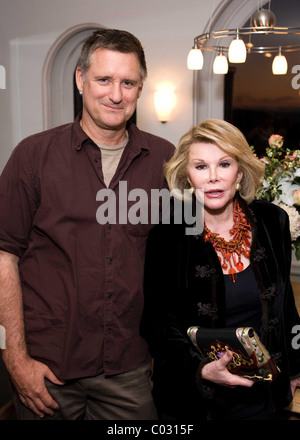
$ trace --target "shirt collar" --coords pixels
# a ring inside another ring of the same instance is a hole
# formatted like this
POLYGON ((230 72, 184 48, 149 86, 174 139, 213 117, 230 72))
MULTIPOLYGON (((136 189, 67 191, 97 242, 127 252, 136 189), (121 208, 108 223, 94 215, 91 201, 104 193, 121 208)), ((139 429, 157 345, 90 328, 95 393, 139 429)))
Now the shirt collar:
MULTIPOLYGON (((138 153, 142 150, 149 150, 149 145, 147 140, 143 132, 138 129, 136 125, 133 122, 129 121, 127 123, 127 127, 129 138, 128 144, 127 144, 126 148, 128 147, 138 153)), ((74 146, 77 151, 81 150, 82 146, 86 141, 91 140, 87 134, 83 130, 80 123, 82 115, 81 111, 77 116, 74 122, 73 131, 74 146)))
POLYGON ((90 139, 88 135, 86 134, 82 128, 80 123, 82 115, 81 111, 77 116, 74 122, 73 128, 73 132, 74 146, 77 151, 81 150, 83 143, 90 139))

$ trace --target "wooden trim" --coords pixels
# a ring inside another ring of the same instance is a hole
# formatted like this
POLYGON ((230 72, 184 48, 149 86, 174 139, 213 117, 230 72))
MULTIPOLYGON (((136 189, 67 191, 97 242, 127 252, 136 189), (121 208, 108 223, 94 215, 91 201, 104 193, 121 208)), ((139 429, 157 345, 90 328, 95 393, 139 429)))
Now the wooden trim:
POLYGON ((12 401, 7 402, 5 405, 0 408, 0 420, 7 420, 11 418, 14 414, 15 413, 15 409, 12 401))

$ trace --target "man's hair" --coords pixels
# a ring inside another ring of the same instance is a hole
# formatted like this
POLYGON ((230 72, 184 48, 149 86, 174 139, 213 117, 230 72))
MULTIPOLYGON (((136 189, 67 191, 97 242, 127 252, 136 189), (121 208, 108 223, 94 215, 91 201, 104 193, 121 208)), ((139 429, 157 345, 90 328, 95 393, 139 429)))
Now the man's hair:
POLYGON ((102 28, 97 30, 90 35, 84 43, 82 48, 80 57, 77 64, 83 75, 84 78, 90 66, 93 54, 98 49, 106 49, 123 53, 134 53, 137 55, 140 65, 140 75, 142 81, 146 79, 147 73, 147 69, 144 51, 140 41, 132 34, 126 31, 122 30, 102 28))

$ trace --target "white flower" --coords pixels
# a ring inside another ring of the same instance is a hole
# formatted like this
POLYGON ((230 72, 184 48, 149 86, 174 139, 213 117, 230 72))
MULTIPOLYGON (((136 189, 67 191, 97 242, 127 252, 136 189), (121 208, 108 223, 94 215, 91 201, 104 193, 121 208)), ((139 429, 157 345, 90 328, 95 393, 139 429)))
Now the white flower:
POLYGON ((296 240, 300 235, 300 216, 296 208, 292 206, 288 206, 282 203, 277 206, 279 206, 286 211, 289 216, 290 226, 291 238, 292 240, 296 240))
POLYGON ((281 179, 280 179, 278 183, 282 192, 281 194, 277 194, 275 199, 274 202, 275 204, 284 203, 285 205, 292 206, 294 205, 293 191, 300 189, 300 185, 292 184, 289 178, 285 177, 281 179))
POLYGON ((295 251, 296 260, 300 260, 300 150, 282 149, 283 143, 283 138, 279 135, 272 135, 269 139, 269 147, 266 148, 266 156, 260 159, 265 165, 265 174, 262 184, 258 190, 256 196, 257 199, 266 200, 280 206, 288 213, 289 218, 292 243, 292 247, 295 251))

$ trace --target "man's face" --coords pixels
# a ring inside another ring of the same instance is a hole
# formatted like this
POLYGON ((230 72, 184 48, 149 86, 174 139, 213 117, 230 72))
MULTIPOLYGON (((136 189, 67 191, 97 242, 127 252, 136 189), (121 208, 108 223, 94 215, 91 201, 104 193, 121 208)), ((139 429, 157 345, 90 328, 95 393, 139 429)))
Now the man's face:
POLYGON ((100 128, 104 129, 117 130, 124 127, 134 112, 142 90, 142 82, 140 74, 140 65, 137 55, 133 53, 125 53, 103 49, 98 49, 93 54, 90 66, 84 79, 79 67, 76 72, 76 78, 78 90, 82 92, 83 100, 83 117, 87 118, 100 128))

